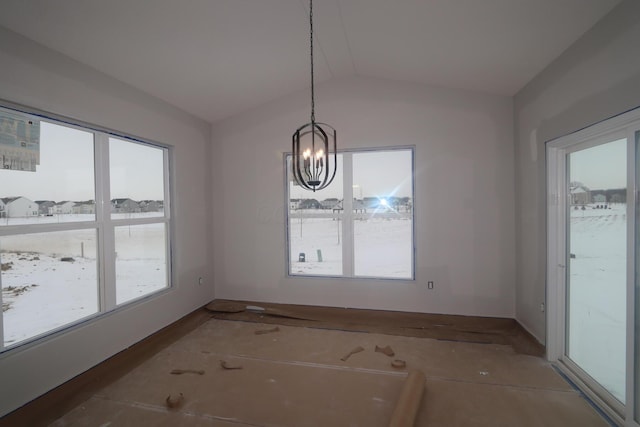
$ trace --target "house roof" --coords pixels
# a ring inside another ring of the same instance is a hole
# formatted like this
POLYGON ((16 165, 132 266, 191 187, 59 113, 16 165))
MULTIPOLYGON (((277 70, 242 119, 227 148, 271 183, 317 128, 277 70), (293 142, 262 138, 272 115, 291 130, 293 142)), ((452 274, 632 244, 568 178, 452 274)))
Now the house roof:
MULTIPOLYGON (((85 1, 3 0, 0 25, 204 119, 214 122, 309 87, 308 0, 269 0, 253 1, 221 0, 184 3, 176 0, 150 3, 142 0, 85 1)), ((315 76, 318 83, 334 78, 364 76, 510 96, 516 93, 613 8, 621 0, 481 0, 325 0, 314 3, 315 76)))
POLYGON ((2 200, 5 205, 10 203, 18 199, 22 198, 22 196, 18 196, 14 197, 10 197, 0 198, 0 200, 2 200))
POLYGON ((587 187, 583 186, 579 186, 571 188, 570 189, 570 193, 573 194, 587 193, 590 191, 587 187))

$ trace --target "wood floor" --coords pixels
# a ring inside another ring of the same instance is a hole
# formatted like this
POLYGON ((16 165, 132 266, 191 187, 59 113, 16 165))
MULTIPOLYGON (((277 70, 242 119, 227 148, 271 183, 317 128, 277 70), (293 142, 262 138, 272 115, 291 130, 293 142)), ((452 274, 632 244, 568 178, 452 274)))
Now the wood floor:
POLYGON ((227 308, 216 312, 199 311, 132 350, 133 356, 120 355, 86 374, 86 378, 66 392, 57 390, 0 420, 0 425, 111 426, 363 426, 387 426, 408 371, 419 370, 426 375, 425 392, 417 415, 416 426, 602 426, 608 425, 583 397, 559 376, 543 358, 519 350, 536 347, 515 332, 504 319, 457 318, 426 316, 420 324, 419 318, 396 313, 343 310, 323 319, 330 311, 291 306, 226 302, 219 302, 209 308, 227 308), (375 331, 379 322, 385 327, 416 329, 413 333, 380 333, 375 331), (265 311, 245 310, 246 305, 260 305, 265 311), (375 350, 388 347, 395 353, 391 356, 375 350), (397 359, 406 363, 404 369, 391 366, 397 359), (341 360, 357 347, 363 350, 341 360))

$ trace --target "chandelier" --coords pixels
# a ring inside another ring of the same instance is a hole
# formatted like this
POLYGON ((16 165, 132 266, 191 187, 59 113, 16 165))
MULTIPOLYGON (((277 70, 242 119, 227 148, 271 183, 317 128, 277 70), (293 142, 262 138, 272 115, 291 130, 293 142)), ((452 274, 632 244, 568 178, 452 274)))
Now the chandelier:
POLYGON ((326 188, 334 179, 337 167, 336 130, 332 127, 325 123, 318 123, 315 119, 314 67, 313 44, 313 0, 309 0, 310 39, 311 87, 311 111, 310 122, 300 127, 294 132, 292 140, 292 168, 293 176, 297 184, 308 190, 315 191, 326 188))

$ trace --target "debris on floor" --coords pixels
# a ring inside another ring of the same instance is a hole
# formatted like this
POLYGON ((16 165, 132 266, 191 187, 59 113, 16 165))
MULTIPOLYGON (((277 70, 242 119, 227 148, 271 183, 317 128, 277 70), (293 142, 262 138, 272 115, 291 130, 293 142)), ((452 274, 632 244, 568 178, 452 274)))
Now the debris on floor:
POLYGON ((262 303, 235 301, 216 299, 205 306, 213 318, 224 320, 236 320, 257 323, 264 323, 294 326, 301 326, 374 333, 456 341, 506 345, 510 345, 516 352, 541 357, 545 355, 545 347, 526 331, 513 319, 484 318, 472 316, 438 315, 423 313, 402 313, 373 310, 348 309, 332 307, 306 306, 286 304, 262 303))
POLYGON ((414 426, 424 391, 426 378, 423 372, 415 370, 409 373, 403 385, 400 396, 397 402, 388 427, 405 427, 414 426))
POLYGON ((347 354, 340 359, 340 360, 345 361, 347 361, 349 357, 353 355, 354 354, 364 351, 364 348, 360 346, 358 346, 352 350, 347 354))
POLYGON ((184 369, 173 369, 170 373, 170 374, 175 375, 180 375, 189 373, 191 374, 204 375, 205 371, 204 370, 184 369))
POLYGON ((276 326, 276 327, 269 329, 256 330, 254 333, 256 334, 254 335, 260 335, 278 332, 280 331, 279 327, 276 326))
POLYGON ((220 363, 221 367, 226 370, 232 370, 243 369, 242 365, 231 364, 224 360, 221 360, 220 363))
POLYGON ((178 395, 168 395, 165 401, 167 407, 171 409, 175 409, 179 408, 183 405, 184 401, 184 397, 183 393, 179 393, 178 395))
POLYGON ((246 305, 239 302, 215 300, 205 306, 205 309, 213 313, 240 313, 245 312, 276 317, 303 320, 312 321, 316 320, 303 314, 298 314, 297 312, 289 310, 270 307, 266 307, 251 305, 246 305))
POLYGON ((378 352, 386 355, 390 357, 393 357, 395 354, 391 347, 388 345, 384 347, 380 347, 376 345, 375 348, 375 352, 378 352))
POLYGON ((398 369, 402 369, 406 367, 406 363, 404 360, 396 359, 391 362, 391 366, 398 369))
POLYGON ((608 427, 608 423, 543 359, 516 354, 507 346, 492 346, 382 334, 291 326, 281 327, 277 335, 255 336, 255 330, 273 328, 276 324, 211 319, 139 364, 132 365, 130 372, 113 382, 102 376, 106 384, 88 392, 92 396, 51 425, 52 417, 30 409, 26 422, 8 423, 12 425, 45 425, 60 426, 83 425, 129 425, 200 426, 215 423, 238 426, 293 426, 307 424, 322 426, 352 425, 369 426, 389 426, 395 408, 394 426, 517 426, 523 424, 523 414, 536 407, 535 416, 525 420, 531 427, 555 427, 578 426, 608 427), (427 379, 414 378, 408 394, 412 401, 411 405, 400 396, 404 383, 414 370, 421 370, 427 379), (395 356, 377 356, 374 350, 377 345, 383 348, 391 343, 395 356), (191 373, 175 376, 169 373, 175 369, 207 370, 203 376, 191 373), (339 359, 358 346, 363 348, 362 353, 349 355, 347 363, 339 359), (404 368, 393 367, 398 359, 407 362, 404 368), (243 372, 224 369, 241 365, 243 372), (46 417, 46 422, 27 422, 46 417))

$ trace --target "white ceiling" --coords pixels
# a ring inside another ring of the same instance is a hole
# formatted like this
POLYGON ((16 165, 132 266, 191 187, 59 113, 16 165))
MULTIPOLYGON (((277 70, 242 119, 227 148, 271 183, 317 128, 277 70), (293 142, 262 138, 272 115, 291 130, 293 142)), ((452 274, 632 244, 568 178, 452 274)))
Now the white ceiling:
MULTIPOLYGON (((216 121, 309 86, 308 0, 1 0, 0 24, 10 29, 211 122, 216 121)), ((616 5, 621 0, 316 0, 314 7, 316 82, 352 75, 368 76, 512 96, 616 5)))

